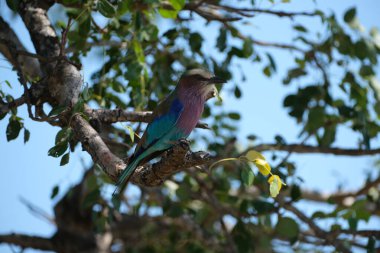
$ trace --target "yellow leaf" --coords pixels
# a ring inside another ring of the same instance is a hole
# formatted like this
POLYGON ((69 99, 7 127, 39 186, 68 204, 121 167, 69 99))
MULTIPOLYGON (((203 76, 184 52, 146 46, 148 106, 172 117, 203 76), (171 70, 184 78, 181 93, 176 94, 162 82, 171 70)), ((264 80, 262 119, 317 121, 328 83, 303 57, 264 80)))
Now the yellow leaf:
POLYGON ((259 159, 265 160, 265 157, 258 152, 254 151, 255 150, 251 150, 249 151, 248 151, 245 157, 249 160, 249 161, 254 162, 254 160, 259 159))
POLYGON ((278 195, 280 191, 282 186, 282 182, 278 175, 272 175, 268 180, 269 185, 270 183, 270 195, 274 198, 278 195))
POLYGON ((271 168, 267 161, 263 159, 259 158, 255 159, 254 158, 253 162, 258 169, 259 169, 260 173, 264 175, 265 176, 266 176, 270 173, 271 169, 271 168))

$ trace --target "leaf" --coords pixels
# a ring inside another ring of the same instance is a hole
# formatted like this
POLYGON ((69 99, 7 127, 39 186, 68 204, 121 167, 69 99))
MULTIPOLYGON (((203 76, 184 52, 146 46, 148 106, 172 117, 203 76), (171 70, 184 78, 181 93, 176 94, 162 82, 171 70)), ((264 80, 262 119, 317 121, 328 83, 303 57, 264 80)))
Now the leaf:
POLYGON ((220 32, 216 42, 217 42, 216 46, 219 50, 221 52, 225 50, 226 48, 227 33, 227 29, 222 28, 221 30, 220 28, 220 32))
POLYGON ((108 18, 112 18, 116 13, 116 8, 110 3, 106 0, 99 0, 97 6, 100 13, 104 16, 108 18))
POLYGON ((368 253, 375 253, 376 251, 375 246, 376 248, 376 240, 375 236, 369 236, 368 241, 366 246, 367 252, 368 253))
POLYGON ((351 23, 354 19, 356 15, 356 8, 354 7, 349 9, 348 9, 344 15, 344 21, 347 23, 351 23))
POLYGON ((50 198, 53 199, 56 195, 57 197, 57 195, 59 192, 59 186, 58 185, 54 186, 54 187, 51 194, 50 198))
POLYGON ((66 153, 66 154, 62 156, 60 163, 60 166, 63 166, 69 163, 70 155, 70 153, 66 153))
POLYGON ((134 137, 135 133, 132 127, 128 126, 127 125, 128 132, 129 130, 129 135, 132 142, 133 144, 134 142, 134 137))
POLYGON ((24 143, 28 142, 30 138, 30 131, 28 129, 24 128, 24 143))
POLYGON ((12 86, 8 80, 5 80, 5 83, 9 86, 7 87, 12 88, 12 86))
POLYGON ((174 19, 177 17, 178 11, 174 10, 168 10, 163 8, 159 8, 158 11, 161 16, 165 18, 174 19))
POLYGON ((254 174, 251 168, 247 166, 244 166, 242 169, 241 174, 241 178, 245 186, 251 186, 253 184, 254 178, 254 174))
POLYGON ((145 62, 145 56, 141 45, 139 41, 135 40, 133 40, 133 45, 134 51, 137 57, 137 59, 140 64, 144 64, 145 62))
POLYGON ((295 242, 298 236, 299 232, 299 227, 297 223, 294 219, 287 217, 281 217, 276 225, 275 230, 277 234, 281 237, 286 238, 290 241, 293 242, 295 242))
POLYGON ((253 162, 255 165, 259 170, 262 175, 267 176, 269 173, 270 175, 271 168, 267 161, 263 159, 257 158, 259 159, 255 159, 253 162))
POLYGON ((281 179, 277 175, 272 175, 268 180, 269 185, 270 183, 270 195, 274 198, 278 195, 281 189, 282 185, 281 179))
POLYGON ((294 28, 292 29, 294 29, 300 32, 307 33, 308 32, 307 28, 301 25, 296 25, 292 27, 294 28))
POLYGON ((267 53, 266 54, 269 61, 269 65, 272 71, 275 72, 276 72, 277 68, 275 61, 271 54, 267 53))
POLYGON ((8 6, 12 11, 16 12, 18 11, 18 7, 20 2, 20 0, 6 0, 6 2, 8 6))
POLYGON ((4 114, 0 114, 0 120, 1 120, 8 114, 6 113, 2 113, 4 114))
POLYGON ((22 127, 21 123, 15 117, 11 117, 9 120, 9 123, 6 130, 6 134, 7 140, 8 142, 12 140, 17 138, 22 127))
POLYGON ((49 112, 48 116, 51 117, 49 116, 54 116, 58 115, 64 111, 67 107, 65 106, 59 106, 52 108, 53 109, 49 112))
POLYGON ((191 49, 195 52, 199 52, 202 46, 203 38, 199 33, 191 33, 190 36, 189 41, 191 49))
POLYGON ((48 155, 54 157, 59 157, 67 150, 68 146, 68 142, 63 142, 65 143, 60 143, 60 144, 55 146, 50 149, 49 148, 48 155))
POLYGON ((247 152, 245 156, 249 161, 254 162, 254 160, 258 159, 262 159, 265 160, 265 157, 258 152, 253 150, 251 150, 247 152))
POLYGON ((240 120, 241 117, 239 113, 231 112, 233 113, 228 113, 228 117, 233 120, 240 120))
POLYGON ((185 5, 185 0, 169 0, 169 1, 175 10, 179 11, 182 10, 185 5))
POLYGON ((59 145, 58 144, 70 141, 73 134, 73 132, 71 128, 69 127, 64 127, 66 128, 62 128, 57 134, 55 140, 55 145, 59 145))
POLYGON ((234 90, 234 94, 236 98, 241 98, 242 94, 242 93, 239 87, 237 85, 234 90))

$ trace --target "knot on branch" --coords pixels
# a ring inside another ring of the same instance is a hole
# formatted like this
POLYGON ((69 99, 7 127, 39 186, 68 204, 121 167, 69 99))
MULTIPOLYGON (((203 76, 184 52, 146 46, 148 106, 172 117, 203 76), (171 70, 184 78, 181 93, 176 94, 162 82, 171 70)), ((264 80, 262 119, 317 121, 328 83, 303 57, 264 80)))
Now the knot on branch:
POLYGON ((145 186, 158 186, 162 184, 166 179, 175 173, 188 168, 196 166, 200 166, 208 163, 212 161, 212 158, 209 153, 201 151, 196 152, 192 152, 190 149, 189 142, 186 140, 181 140, 162 155, 160 161, 153 164, 148 164, 138 167, 134 173, 131 179, 132 182, 138 185, 145 186))

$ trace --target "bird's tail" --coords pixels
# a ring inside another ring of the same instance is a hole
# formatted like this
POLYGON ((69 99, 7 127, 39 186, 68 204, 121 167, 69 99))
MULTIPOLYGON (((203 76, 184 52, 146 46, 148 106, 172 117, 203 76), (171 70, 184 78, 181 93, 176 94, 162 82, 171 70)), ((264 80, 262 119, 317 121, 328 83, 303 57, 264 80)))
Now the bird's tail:
POLYGON ((112 195, 113 198, 119 195, 123 189, 125 184, 129 179, 130 178, 137 167, 140 161, 138 158, 136 159, 130 163, 128 165, 124 170, 121 175, 116 185, 116 189, 114 191, 112 195))

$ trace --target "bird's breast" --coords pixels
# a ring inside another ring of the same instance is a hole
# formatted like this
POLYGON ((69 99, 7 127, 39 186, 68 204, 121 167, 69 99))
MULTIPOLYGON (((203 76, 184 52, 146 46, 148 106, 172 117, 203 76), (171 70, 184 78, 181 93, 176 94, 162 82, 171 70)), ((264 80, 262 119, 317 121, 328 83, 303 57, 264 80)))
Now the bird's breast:
POLYGON ((193 129, 194 129, 198 122, 202 114, 204 107, 204 102, 202 101, 194 101, 194 100, 188 103, 184 103, 184 107, 180 117, 178 121, 178 125, 177 126, 187 135, 189 135, 193 129))

